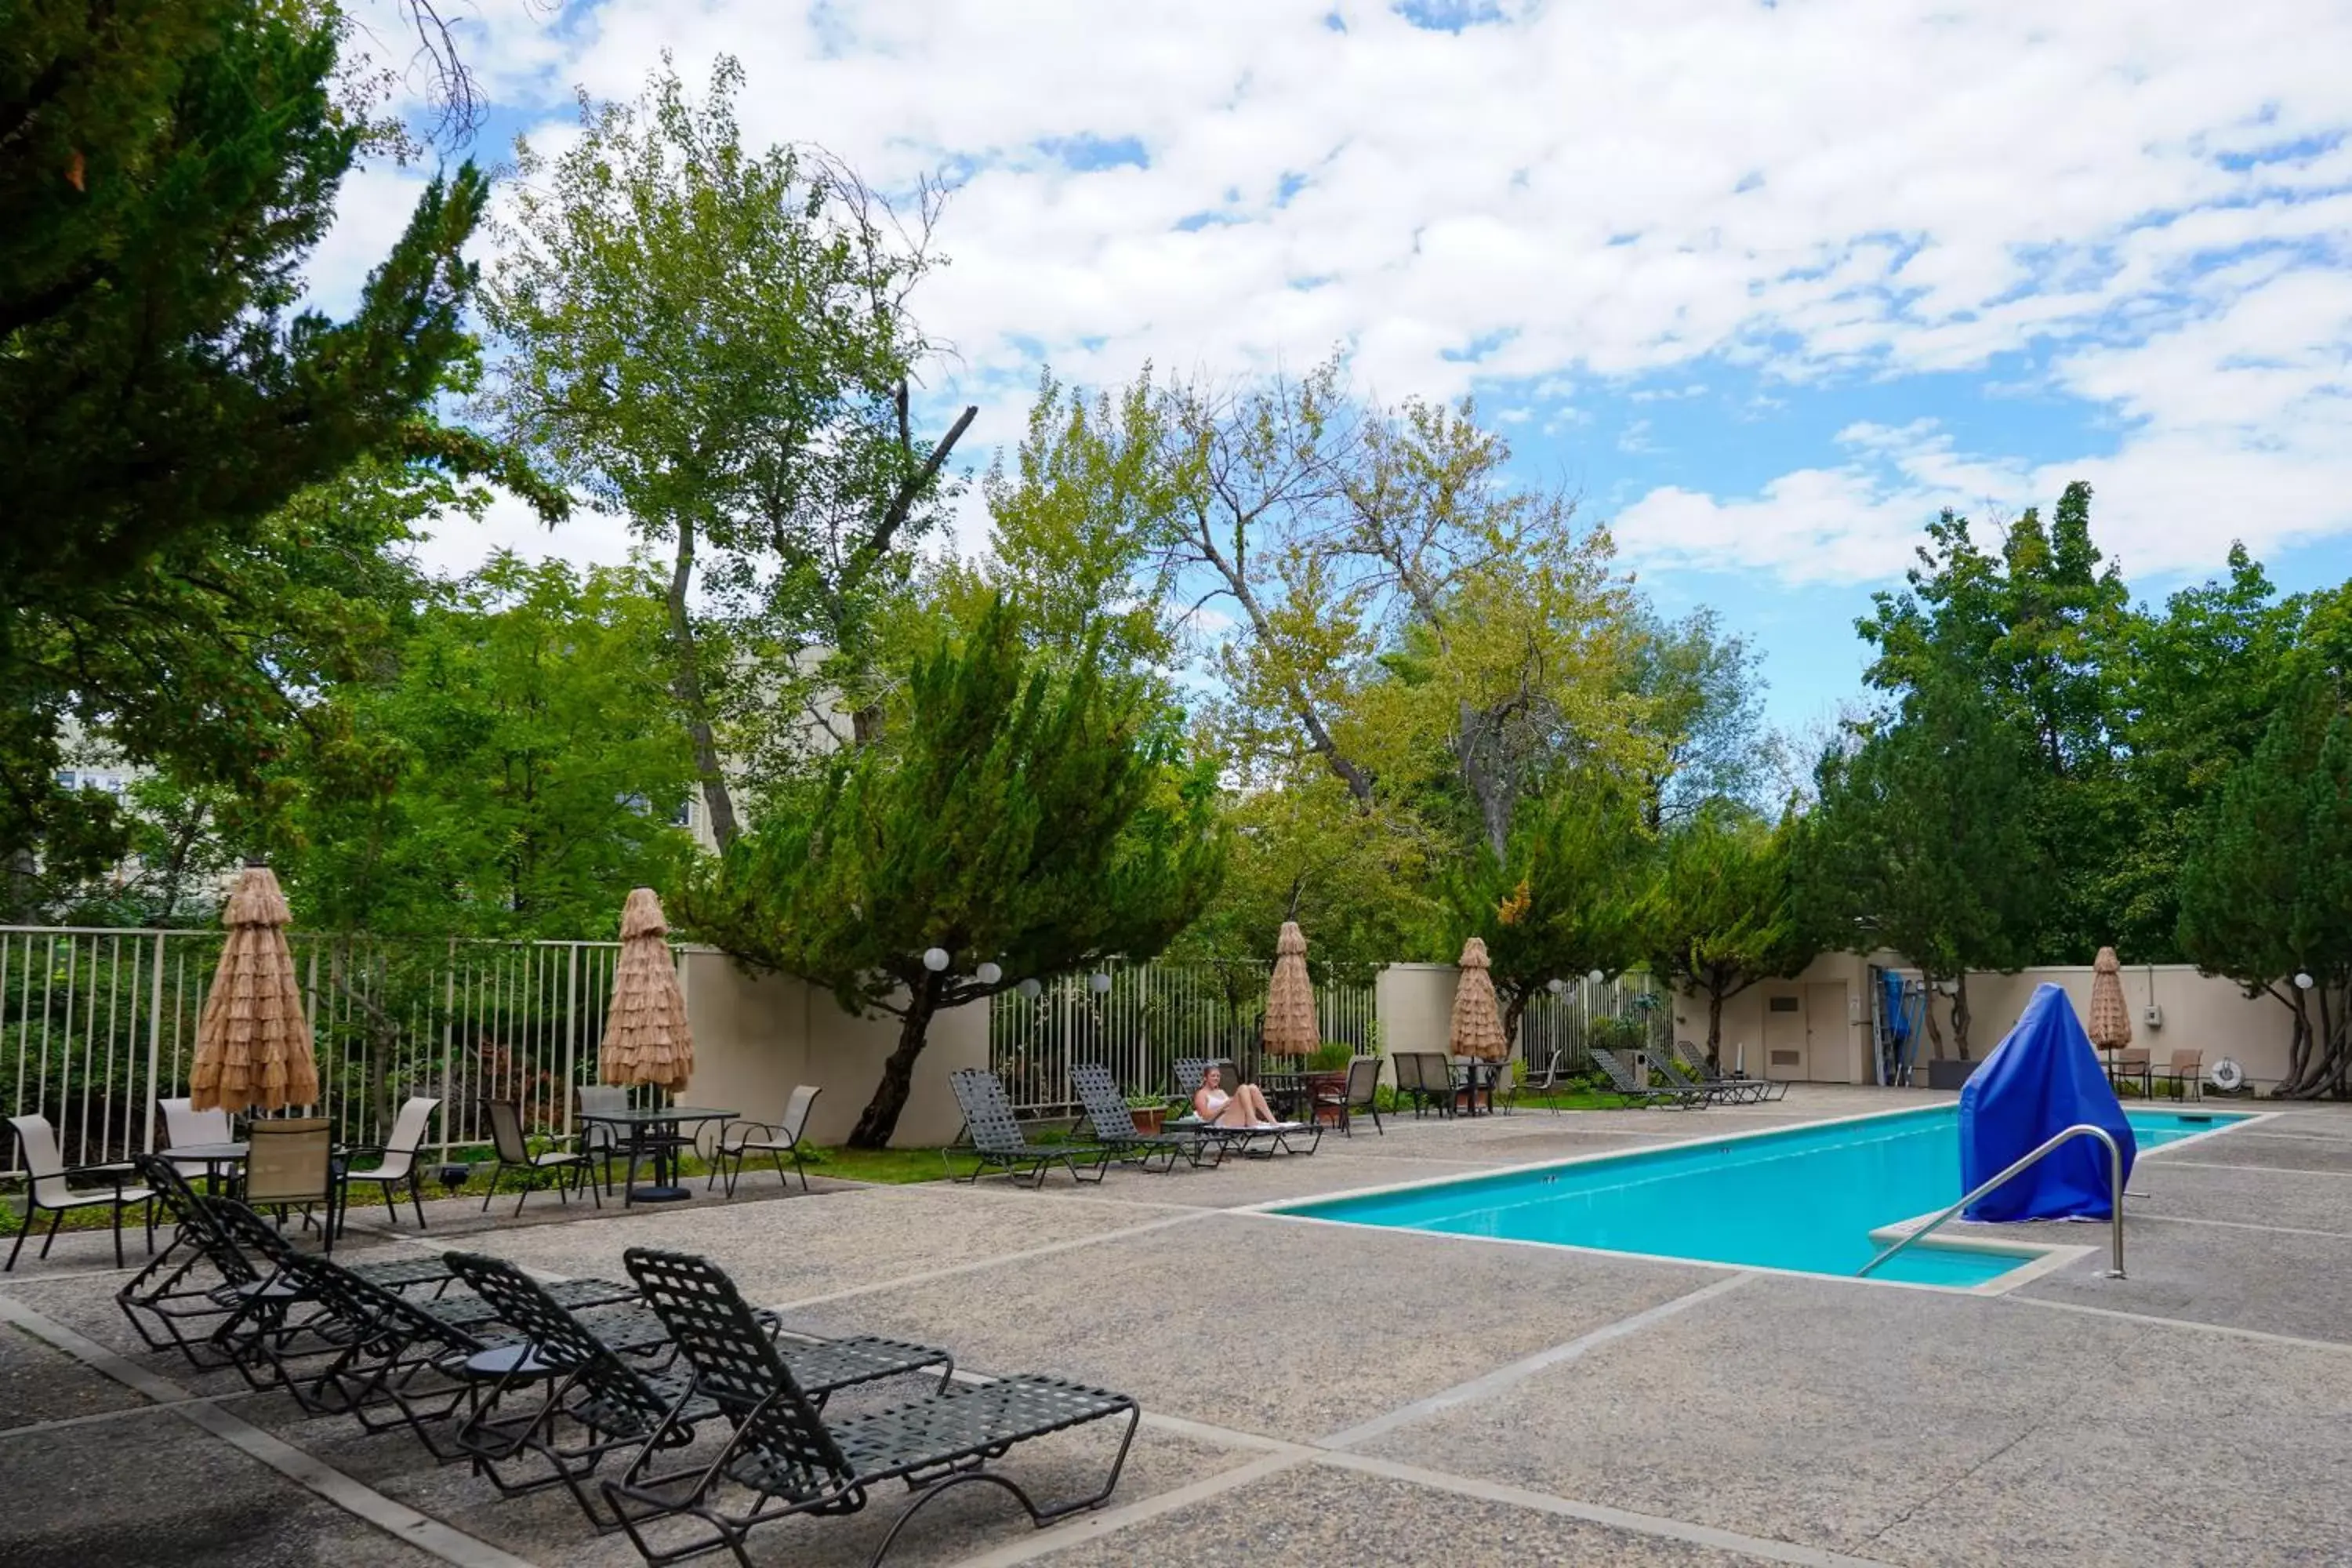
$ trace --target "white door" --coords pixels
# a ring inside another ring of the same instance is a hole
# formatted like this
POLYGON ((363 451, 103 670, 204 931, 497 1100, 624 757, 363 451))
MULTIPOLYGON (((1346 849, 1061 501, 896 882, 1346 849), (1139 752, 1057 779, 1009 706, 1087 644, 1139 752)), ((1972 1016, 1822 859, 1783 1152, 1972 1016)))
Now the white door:
POLYGON ((1808 1043, 1806 1052, 1811 1081, 1853 1082, 1850 1051, 1853 1032, 1849 1023, 1847 984, 1842 982, 1812 983, 1805 986, 1808 1043))

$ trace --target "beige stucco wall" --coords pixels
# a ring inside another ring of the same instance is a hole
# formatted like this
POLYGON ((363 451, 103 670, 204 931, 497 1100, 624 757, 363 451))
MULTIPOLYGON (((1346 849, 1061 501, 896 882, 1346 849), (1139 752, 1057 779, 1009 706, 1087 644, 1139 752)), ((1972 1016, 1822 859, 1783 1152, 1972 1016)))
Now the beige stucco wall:
MULTIPOLYGON (((696 1068, 688 1096, 696 1104, 725 1108, 768 1120, 780 1115, 793 1087, 805 1082, 824 1089, 811 1119, 812 1134, 818 1143, 838 1143, 846 1136, 879 1080, 883 1062, 896 1044, 899 1020, 888 1016, 859 1019, 843 1012, 831 994, 784 976, 747 977, 724 953, 691 947, 681 954, 681 979, 696 1038, 696 1068)), ((933 1020, 893 1142, 901 1146, 930 1146, 950 1142, 962 1126, 946 1080, 950 1069, 988 1065, 986 1005, 974 1004, 943 1012, 933 1020)))

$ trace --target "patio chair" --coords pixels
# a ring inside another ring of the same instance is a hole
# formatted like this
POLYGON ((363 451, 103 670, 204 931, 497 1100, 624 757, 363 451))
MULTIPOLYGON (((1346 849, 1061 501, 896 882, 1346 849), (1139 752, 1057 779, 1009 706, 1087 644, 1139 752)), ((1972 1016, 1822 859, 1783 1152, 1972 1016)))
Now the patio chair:
POLYGON ((1703 1102, 1705 1094, 1689 1089, 1645 1088, 1638 1084, 1630 1067, 1611 1048, 1595 1047, 1591 1048, 1590 1055, 1609 1079, 1612 1091, 1619 1097, 1621 1107, 1641 1106, 1645 1108, 1664 1105, 1685 1110, 1703 1102))
MULTIPOLYGON (((163 1115, 167 1148, 225 1144, 236 1141, 231 1114, 226 1110, 194 1110, 190 1098, 161 1098, 156 1103, 163 1115)), ((215 1167, 205 1162, 174 1162, 174 1168, 190 1181, 212 1176, 215 1167)))
POLYGON ((1025 1173, 1033 1185, 1042 1186, 1048 1172, 1057 1165, 1069 1171, 1075 1181, 1102 1182, 1114 1152, 1099 1145, 1039 1146, 1028 1142, 998 1078, 987 1069, 965 1068, 950 1073, 950 1084, 963 1118, 979 1165, 968 1180, 975 1184, 982 1174, 997 1170, 1017 1184, 1025 1173), (1090 1155, 1091 1178, 1083 1175, 1079 1161, 1090 1155))
POLYGON ((1335 1106, 1339 1111, 1339 1124, 1346 1136, 1352 1139, 1352 1122, 1358 1112, 1370 1115, 1377 1133, 1385 1135, 1377 1107, 1381 1058, 1372 1055, 1361 1055, 1351 1058, 1345 1084, 1337 1096, 1325 1095, 1317 1101, 1318 1112, 1326 1106, 1335 1106))
POLYGON ((2182 1049, 2172 1052, 2168 1065, 2161 1076, 2161 1080, 2170 1083, 2179 1098, 2201 1100, 2203 1077, 2201 1049, 2182 1049))
POLYGON ((45 1260, 67 1213, 104 1206, 110 1209, 117 1268, 124 1267, 121 1237, 122 1215, 128 1208, 143 1207, 146 1246, 152 1253, 154 1226, 153 1195, 151 1189, 125 1184, 138 1173, 129 1163, 70 1167, 65 1164, 53 1126, 44 1115, 22 1115, 8 1118, 21 1149, 28 1180, 20 1226, 2 1272, 11 1271, 39 1213, 47 1212, 52 1216, 38 1256, 45 1260), (76 1191, 72 1184, 77 1178, 102 1180, 110 1184, 105 1192, 76 1191))
POLYGON ((1206 1147, 1201 1141, 1165 1133, 1143 1133, 1137 1130, 1134 1118, 1107 1065, 1085 1062, 1070 1068, 1070 1082, 1080 1102, 1088 1136, 1097 1144, 1113 1151, 1113 1157, 1124 1162, 1130 1161, 1150 1172, 1154 1159, 1165 1156, 1158 1170, 1170 1171, 1179 1157, 1187 1158, 1197 1167, 1206 1147))
POLYGON ((1673 1052, 1683 1070, 1683 1075, 1698 1085, 1737 1088, 1744 1086, 1749 1090, 1749 1103, 1763 1103, 1785 1098, 1788 1088, 1787 1082, 1762 1078, 1751 1079, 1739 1075, 1727 1075, 1709 1064, 1706 1052, 1690 1041, 1678 1039, 1674 1042, 1673 1052))
POLYGON ((564 1205, 569 1205, 563 1184, 568 1175, 575 1188, 585 1184, 600 1210, 602 1194, 589 1178, 593 1168, 589 1155, 576 1151, 551 1150, 532 1153, 523 1131, 519 1107, 512 1100, 488 1100, 482 1102, 489 1118, 496 1161, 481 1211, 487 1213, 500 1177, 510 1168, 521 1172, 525 1179, 515 1213, 519 1216, 531 1191, 551 1183, 564 1205))
POLYGON ((707 1461, 602 1484, 604 1496, 640 1553, 656 1568, 722 1547, 750 1568, 745 1540, 760 1525, 797 1515, 842 1515, 861 1511, 887 1482, 902 1481, 916 1494, 869 1559, 881 1564, 908 1524, 931 1500, 970 1482, 987 1482, 1011 1493, 1036 1525, 1108 1501, 1118 1483, 1141 1412, 1132 1397, 1050 1376, 1015 1375, 835 1420, 819 1409, 724 1272, 702 1258, 631 1247, 624 1262, 695 1374, 697 1391, 716 1404, 729 1428, 722 1447, 707 1461), (1019 1484, 990 1465, 1018 1444, 1122 1415, 1127 1423, 1107 1481, 1092 1495, 1042 1507, 1019 1484), (655 1545, 645 1528, 656 1521, 694 1521, 703 1527, 671 1545, 655 1545))
POLYGON ((289 1209, 299 1205, 306 1228, 312 1224, 312 1208, 323 1205, 327 1211, 323 1234, 330 1251, 339 1225, 338 1193, 331 1123, 325 1118, 255 1119, 247 1127, 247 1156, 236 1189, 241 1201, 257 1209, 274 1208, 282 1226, 289 1209))
POLYGON ((1488 1081, 1488 1101, 1490 1110, 1507 1112, 1516 1106, 1519 1093, 1515 1058, 1507 1058, 1491 1065, 1492 1074, 1488 1081))
MULTIPOLYGON (((515 1495, 561 1481, 598 1530, 614 1529, 618 1521, 599 1513, 587 1484, 605 1457, 626 1450, 635 1455, 621 1479, 643 1479, 656 1458, 691 1443, 694 1426, 719 1412, 718 1404, 698 1388, 693 1364, 657 1372, 642 1364, 572 1313, 545 1286, 502 1259, 453 1252, 449 1260, 461 1279, 496 1310, 499 1321, 516 1332, 529 1347, 458 1429, 455 1441, 505 1495, 515 1495), (512 1482, 494 1467, 529 1454, 545 1461, 551 1474, 537 1479, 512 1482), (516 1415, 500 1415, 499 1395, 511 1386, 540 1386, 541 1397, 516 1415)), ((772 1314, 753 1313, 758 1329, 779 1352, 818 1409, 834 1392, 898 1376, 938 1370, 941 1390, 951 1385, 954 1358, 947 1351, 869 1336, 781 1346, 772 1314)))
POLYGON ((2146 1047, 2127 1047, 2114 1052, 2109 1073, 2111 1085, 2119 1090, 2126 1083, 2136 1082, 2143 1098, 2153 1098, 2153 1070, 2151 1051, 2146 1047))
MULTIPOLYGON (((577 1148, 591 1160, 601 1162, 603 1192, 610 1196, 613 1190, 612 1172, 613 1159, 625 1151, 617 1128, 611 1123, 582 1121, 577 1148)), ((625 1110, 628 1106, 628 1089, 620 1086, 582 1085, 574 1089, 575 1110, 580 1112, 625 1110)))
POLYGON ((1564 1066, 1563 1053, 1557 1051, 1549 1053, 1542 1072, 1531 1077, 1524 1087, 1523 1093, 1542 1096, 1552 1102, 1549 1107, 1556 1116, 1561 1109, 1556 1102, 1557 1098, 1564 1089, 1568 1075, 1564 1066))
POLYGON ((1760 1080, 1710 1079, 1702 1079, 1690 1074, 1671 1056, 1657 1053, 1650 1060, 1650 1071, 1668 1089, 1687 1090, 1709 1104, 1755 1104, 1760 1098, 1760 1080))
POLYGON ((731 1199, 745 1160, 759 1153, 770 1156, 782 1184, 786 1181, 782 1158, 789 1153, 806 1193, 809 1189, 803 1161, 804 1133, 810 1112, 822 1089, 802 1084, 793 1089, 782 1117, 776 1123, 762 1123, 744 1119, 730 1121, 722 1127, 713 1149, 711 1170, 706 1181, 706 1191, 724 1172, 726 1195, 731 1199))
POLYGON ((347 1160, 373 1154, 378 1158, 377 1168, 366 1171, 345 1170, 344 1177, 346 1211, 351 1183, 373 1184, 382 1194, 393 1224, 399 1224, 394 1190, 405 1184, 421 1231, 425 1224, 421 1205, 421 1169, 416 1162, 433 1113, 441 1102, 437 1098, 412 1097, 404 1103, 394 1121, 391 1133, 383 1145, 357 1147, 348 1151, 347 1160))
POLYGON ((1395 1066, 1398 1097, 1412 1097, 1416 1120, 1433 1108, 1442 1115, 1453 1115, 1456 1090, 1450 1060, 1443 1052, 1400 1052, 1391 1057, 1395 1066))

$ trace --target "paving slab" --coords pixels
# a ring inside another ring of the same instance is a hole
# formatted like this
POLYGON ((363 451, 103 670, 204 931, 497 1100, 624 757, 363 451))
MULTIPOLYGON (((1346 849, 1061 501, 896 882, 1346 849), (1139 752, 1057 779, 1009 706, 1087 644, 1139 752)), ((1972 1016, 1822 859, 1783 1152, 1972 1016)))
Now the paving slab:
POLYGON ((2149 1330, 2101 1318, 2048 1311, 2032 1322, 1993 1300, 1941 1292, 1758 1276, 1734 1289, 1476 1403, 1396 1429, 1367 1446, 1368 1453, 1595 1502, 1849 1552, 2035 1428, 2053 1407, 2105 1395, 2149 1330))
POLYGON ((173 1568, 412 1568, 440 1562, 320 1500, 268 1468, 164 1411, 0 1439, 0 1476, 5 1476, 5 1504, 0 1507, 0 1560, 14 1568, 114 1568, 118 1565, 168 1563, 173 1568))
MULTIPOLYGON (((533 1268, 566 1276, 624 1279, 623 1251, 638 1244, 698 1253, 725 1267, 751 1300, 764 1304, 796 1300, 1069 1242, 1091 1239, 1163 1217, 1115 1201, 1043 1202, 1038 1193, 926 1186, 872 1186, 803 1200, 667 1210, 640 1209, 627 1215, 570 1225, 486 1233, 467 1238, 467 1246, 533 1268)), ((1132 1183, 1152 1179, 1129 1173, 1132 1183)))
POLYGON ((2105 1226, 2002 1227, 2087 1232, 2102 1245, 2098 1255, 2020 1287, 2016 1293, 2030 1299, 2062 1301, 2305 1338, 2352 1343, 2352 1274, 2345 1241, 2335 1236, 2313 1236, 2173 1222, 2150 1214, 2126 1218, 2126 1279, 2099 1278, 2105 1260, 2105 1226))
POLYGON ((2337 1175, 2352 1175, 2352 1140, 2329 1136, 2264 1136, 2257 1129, 2245 1129, 2159 1152, 2162 1162, 2187 1164, 2221 1164, 2337 1175))
MULTIPOLYGON (((114 1297, 125 1276, 110 1275, 16 1283, 0 1291, 26 1309, 75 1331, 193 1394, 227 1394, 245 1391, 247 1385, 234 1368, 223 1367, 199 1372, 175 1351, 156 1352, 149 1348, 129 1323, 114 1297)), ((120 1388, 102 1374, 86 1370, 83 1374, 120 1388)))
POLYGON ((826 1332, 871 1331, 947 1344, 981 1372, 1052 1371, 1137 1394, 1148 1408, 1252 1432, 1305 1439, 1340 1429, 1716 1281, 1720 1270, 1371 1228, 1220 1215, 1148 1235, 1116 1238, 1067 1256, 862 1295, 792 1320, 826 1332))
POLYGON ((0 1430, 137 1407, 149 1403, 140 1395, 9 1324, 0 1323, 0 1430))
POLYGON ((2127 1232, 2143 1216, 2170 1216, 2313 1230, 2352 1236, 2352 1182, 2301 1173, 2281 1173, 2225 1166, 2184 1164, 2151 1159, 2135 1164, 2129 1187, 2136 1196, 2126 1199, 2127 1232))
POLYGON ((1171 1561, 1213 1568, 1349 1568, 1374 1562, 1482 1565, 1557 1564, 1571 1568, 1740 1568, 1765 1561, 1401 1480, 1312 1464, 1262 1479, 1232 1491, 1037 1559, 1041 1568, 1121 1568, 1139 1562, 1171 1561))
POLYGON ((1100 1193, 1074 1194, 1060 1186, 1024 1197, 1055 1196, 1202 1209, 1233 1208, 1395 1184, 1476 1174, 1497 1166, 1501 1161, 1380 1155, 1335 1146, 1328 1135, 1321 1151, 1312 1155, 1278 1155, 1264 1159, 1228 1158, 1219 1168, 1176 1172, 1168 1177, 1130 1172, 1112 1174, 1100 1193))

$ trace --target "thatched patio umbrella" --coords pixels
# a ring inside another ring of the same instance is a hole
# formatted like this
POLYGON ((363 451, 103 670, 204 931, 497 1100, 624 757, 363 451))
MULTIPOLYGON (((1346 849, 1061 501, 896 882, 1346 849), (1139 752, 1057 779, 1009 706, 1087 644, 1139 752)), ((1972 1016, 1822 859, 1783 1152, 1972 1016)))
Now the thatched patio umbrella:
POLYGON ((2130 1017, 2121 984, 2119 959, 2112 947, 2103 947, 2096 955, 2089 1007, 2087 1034, 2096 1049, 2110 1053, 2128 1045, 2133 1037, 2130 1017))
POLYGON ((1296 921, 1286 921, 1280 929, 1262 1037, 1262 1047, 1266 1055, 1297 1058, 1312 1053, 1320 1042, 1312 987, 1306 962, 1307 942, 1296 921))
POLYGON ((192 1104, 197 1110, 274 1111, 317 1103, 320 1089, 310 1031, 285 931, 291 912, 272 870, 258 863, 247 863, 227 901, 223 915, 229 932, 200 1018, 190 1082, 192 1104))
POLYGON ((1504 1034, 1496 994, 1493 986, 1487 952, 1483 939, 1474 936, 1468 939, 1459 960, 1460 973, 1452 1012, 1449 1047, 1451 1054, 1489 1062, 1505 1060, 1509 1055, 1509 1043, 1504 1034))
POLYGON ((621 949, 599 1061, 601 1081, 611 1085, 651 1085, 674 1093, 687 1085, 693 1071, 693 1041, 674 960, 666 941, 667 922, 656 892, 640 887, 628 894, 622 919, 621 949))

